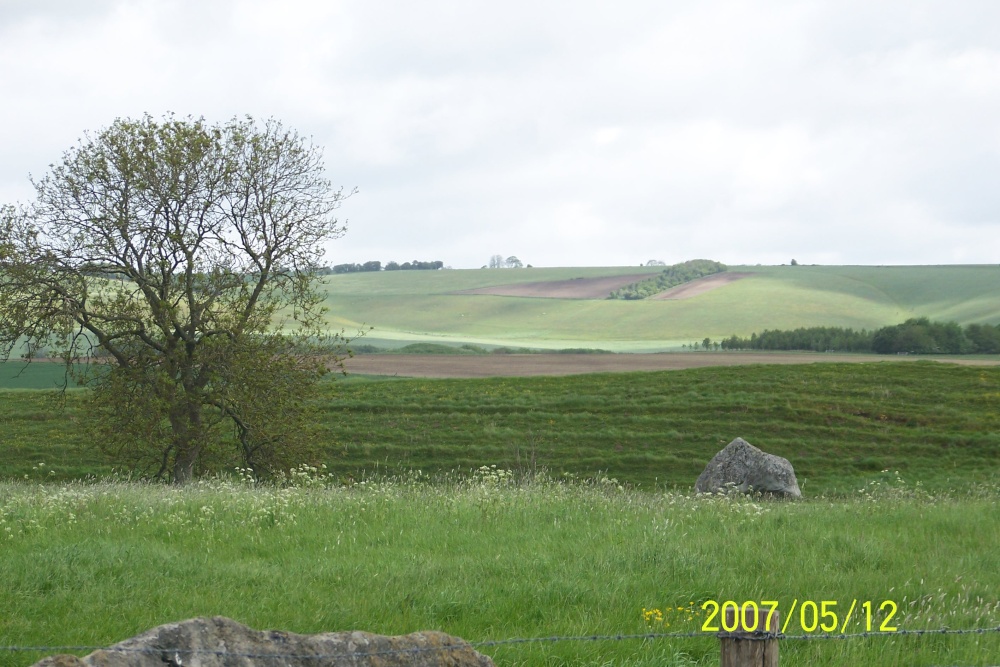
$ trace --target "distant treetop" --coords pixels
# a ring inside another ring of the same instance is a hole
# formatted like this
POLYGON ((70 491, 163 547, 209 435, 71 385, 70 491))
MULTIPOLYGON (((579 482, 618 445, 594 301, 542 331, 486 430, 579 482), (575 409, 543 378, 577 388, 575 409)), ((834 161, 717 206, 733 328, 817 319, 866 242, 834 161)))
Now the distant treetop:
POLYGON ((424 261, 415 260, 401 264, 391 260, 383 267, 380 261, 369 261, 362 264, 352 263, 339 264, 332 267, 324 267, 318 272, 323 275, 362 272, 406 270, 438 270, 444 268, 444 261, 424 261))

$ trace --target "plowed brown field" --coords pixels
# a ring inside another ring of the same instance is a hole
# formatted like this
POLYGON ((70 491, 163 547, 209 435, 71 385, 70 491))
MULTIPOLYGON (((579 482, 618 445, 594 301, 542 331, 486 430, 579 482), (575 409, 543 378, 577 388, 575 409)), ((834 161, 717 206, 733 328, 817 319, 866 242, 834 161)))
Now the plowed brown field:
POLYGON ((652 277, 649 273, 593 278, 580 278, 558 281, 528 282, 465 290, 455 293, 464 294, 573 299, 603 299, 608 297, 611 292, 624 286, 652 277))
MULTIPOLYGON (((554 354, 496 355, 360 355, 346 361, 345 366, 349 372, 360 374, 438 378, 464 378, 510 376, 564 375, 607 372, 675 370, 713 366, 728 366, 758 364, 867 363, 882 361, 914 361, 928 357, 865 355, 857 354, 757 353, 705 352, 700 353, 620 354, 554 354)), ((969 365, 1000 365, 1000 360, 949 358, 932 358, 939 362, 969 365)))
MULTIPOLYGON (((593 278, 580 278, 567 280, 518 283, 460 291, 455 294, 495 295, 502 296, 572 299, 605 299, 613 291, 634 283, 650 278, 650 274, 640 274, 593 278)), ((691 281, 648 298, 652 300, 678 300, 690 298, 753 275, 752 273, 726 272, 691 281)))
POLYGON ((741 279, 754 275, 753 273, 725 272, 698 279, 682 284, 648 298, 652 300, 678 300, 687 299, 724 286, 741 279))

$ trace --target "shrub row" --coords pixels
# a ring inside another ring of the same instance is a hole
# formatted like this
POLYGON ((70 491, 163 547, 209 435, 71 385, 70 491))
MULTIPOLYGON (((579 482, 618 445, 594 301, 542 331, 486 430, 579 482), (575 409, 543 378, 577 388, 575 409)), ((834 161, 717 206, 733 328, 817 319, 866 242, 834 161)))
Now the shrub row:
POLYGON ((932 322, 926 318, 914 318, 899 324, 871 331, 834 327, 799 328, 791 331, 769 330, 743 338, 734 335, 721 341, 721 348, 727 350, 787 350, 861 352, 887 354, 1000 354, 1000 325, 970 324, 963 328, 955 322, 932 322))
POLYGON ((721 263, 710 260, 696 259, 667 267, 663 272, 650 278, 623 287, 610 293, 608 299, 638 300, 652 296, 668 289, 699 278, 725 271, 727 267, 721 263))

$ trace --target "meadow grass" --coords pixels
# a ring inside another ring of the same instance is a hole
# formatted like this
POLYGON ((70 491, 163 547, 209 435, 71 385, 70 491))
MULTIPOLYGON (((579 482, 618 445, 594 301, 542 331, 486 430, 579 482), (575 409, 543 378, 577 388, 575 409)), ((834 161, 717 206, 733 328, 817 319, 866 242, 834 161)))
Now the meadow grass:
POLYGON ((601 347, 616 351, 644 351, 679 348, 682 344, 709 338, 717 340, 734 335, 745 336, 768 329, 828 326, 873 329, 921 316, 964 324, 975 322, 1000 323, 1000 266, 733 266, 729 270, 750 273, 751 277, 683 301, 637 301, 556 299, 454 294, 461 290, 519 282, 560 280, 657 271, 653 268, 627 267, 572 269, 414 271, 347 274, 325 279, 331 328, 352 333, 374 325, 373 335, 386 340, 431 340, 539 347, 601 347))
MULTIPOLYGON (((932 495, 893 479, 872 483, 851 497, 788 502, 628 490, 606 478, 588 483, 521 479, 500 468, 482 468, 470 476, 428 480, 422 475, 341 485, 320 470, 299 470, 285 487, 252 487, 238 480, 205 480, 185 488, 117 482, 52 484, 6 482, 0 491, 0 645, 107 645, 168 621, 222 614, 254 627, 309 633, 358 629, 391 635, 435 628, 474 641, 532 637, 629 634, 702 630, 705 601, 777 600, 786 614, 795 600, 834 601, 841 620, 853 600, 897 603, 893 625, 899 629, 984 628, 1000 626, 1000 487, 996 483, 932 495)), ((1000 635, 884 637, 838 641, 783 641, 782 664, 885 666, 891 665, 994 664, 1000 653, 1000 635)), ((716 665, 720 644, 713 638, 515 644, 482 648, 501 665, 716 665)), ((42 654, 0 651, 2 667, 30 665, 42 654)), ((863 631, 861 616, 855 615, 847 631, 863 631)), ((785 632, 801 634, 797 613, 785 632)))
POLYGON ((324 462, 341 475, 381 469, 391 473, 412 468, 428 470, 468 469, 489 463, 526 471, 541 466, 554 474, 593 476, 601 473, 647 489, 657 486, 689 488, 710 458, 736 436, 790 460, 806 493, 854 492, 859 480, 889 469, 936 490, 988 479, 1000 470, 1000 368, 971 368, 926 362, 711 368, 651 373, 607 374, 557 378, 502 378, 483 380, 404 380, 331 386, 322 410, 330 441, 324 462))
MULTIPOLYGON (((886 469, 934 491, 993 480, 1000 470, 1000 369, 925 362, 882 363, 723 367, 649 373, 599 374, 582 376, 456 380, 350 378, 327 383, 319 404, 322 435, 320 462, 344 480, 378 474, 394 475, 417 469, 436 473, 495 465, 525 473, 540 469, 583 478, 605 475, 645 489, 666 488, 689 489, 712 456, 736 436, 791 461, 805 495, 851 493, 886 469)), ((58 481, 111 473, 112 463, 101 457, 82 430, 87 392, 0 391, 0 478, 21 478, 42 462, 58 481)))

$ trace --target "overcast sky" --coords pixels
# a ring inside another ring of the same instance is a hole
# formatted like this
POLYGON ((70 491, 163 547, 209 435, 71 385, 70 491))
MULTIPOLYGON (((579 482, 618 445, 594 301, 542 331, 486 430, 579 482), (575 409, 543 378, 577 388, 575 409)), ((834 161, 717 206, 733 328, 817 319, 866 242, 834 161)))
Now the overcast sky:
POLYGON ((360 191, 340 209, 349 233, 329 246, 328 262, 437 260, 456 268, 478 268, 497 253, 539 266, 597 266, 707 258, 729 263, 930 264, 1000 263, 1000 1, 895 0, 622 2, 521 0, 349 0, 0 0, 0 203, 27 202, 33 195, 28 174, 38 177, 87 131, 99 130, 119 118, 173 112, 222 122, 236 115, 276 118, 322 145, 331 181, 360 191))

